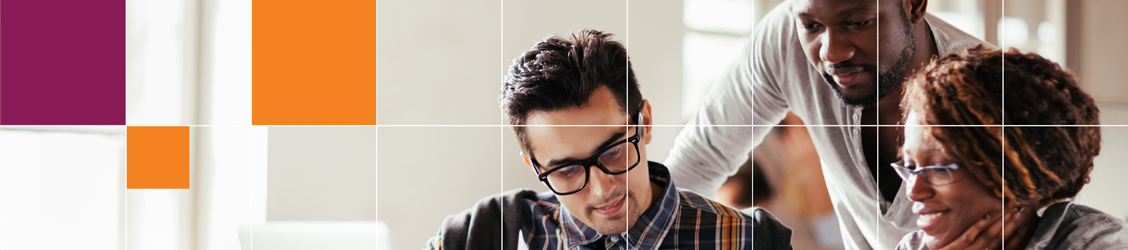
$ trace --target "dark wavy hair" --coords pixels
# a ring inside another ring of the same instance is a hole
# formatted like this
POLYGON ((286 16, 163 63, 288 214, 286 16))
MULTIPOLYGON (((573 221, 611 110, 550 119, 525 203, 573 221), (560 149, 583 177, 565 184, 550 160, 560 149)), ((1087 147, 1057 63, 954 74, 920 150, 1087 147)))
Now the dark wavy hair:
MULTIPOLYGON (((595 91, 604 86, 613 93, 623 112, 632 116, 631 121, 635 121, 643 101, 634 73, 630 66, 627 51, 621 43, 611 40, 612 34, 594 30, 583 30, 567 38, 551 35, 538 42, 528 51, 514 60, 504 81, 499 102, 511 125, 525 125, 528 114, 534 111, 551 111, 583 106, 595 91)), ((530 153, 531 147, 527 141, 527 135, 523 126, 513 126, 522 149, 530 153)))
POLYGON ((915 111, 924 125, 957 125, 953 126, 929 126, 924 130, 942 145, 943 149, 966 166, 970 173, 1009 205, 1020 206, 1042 206, 1073 197, 1088 183, 1094 157, 1099 154, 1101 137, 1099 122, 1099 111, 1093 99, 1079 88, 1076 78, 1057 64, 1034 53, 1024 54, 1013 48, 1008 51, 990 50, 979 46, 960 53, 933 60, 927 67, 910 78, 901 105, 905 112, 915 111))

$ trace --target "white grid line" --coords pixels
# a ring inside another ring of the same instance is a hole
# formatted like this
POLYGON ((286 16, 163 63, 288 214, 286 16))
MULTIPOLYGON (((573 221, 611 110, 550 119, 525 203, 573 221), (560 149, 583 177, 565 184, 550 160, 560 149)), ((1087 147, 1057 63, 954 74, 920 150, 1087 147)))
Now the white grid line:
MULTIPOLYGON (((624 83, 628 91, 625 93, 624 104, 629 106, 630 100, 629 92, 630 88, 631 67, 629 59, 629 0, 624 1, 625 7, 625 15, 624 19, 625 23, 624 48, 628 51, 628 55, 624 62, 627 67, 625 68, 626 74, 624 83)), ((627 219, 624 219, 625 228, 629 231, 630 227, 630 202, 623 201, 625 210, 626 208, 627 219)), ((630 171, 627 171, 625 176, 626 180, 626 195, 631 194, 630 185, 630 171)), ((629 237, 624 237, 622 239, 629 248, 631 243, 629 237)), ((630 126, 626 126, 624 133, 629 136, 630 130, 630 126)), ((633 111, 641 118, 642 116, 641 109, 633 111)), ((630 124, 630 115, 629 113, 626 119, 626 124, 630 124)), ((629 157, 624 158, 625 164, 629 165, 629 157)), ((640 162, 642 157, 639 154, 640 162)), ((643 194, 650 196, 652 197, 651 194, 643 194)), ((624 235, 627 234, 625 230, 624 235)), ((636 125, 642 125, 641 123, 636 125)), ((644 164, 641 161, 640 164, 644 164)), ((628 197, 624 197, 625 200, 628 197)), ((628 107, 628 112, 630 112, 628 107)))
MULTIPOLYGON (((1048 127, 1053 128, 1076 127, 1128 127, 1128 125, 819 125, 815 124, 811 125, 708 125, 675 125, 653 124, 644 126, 651 127, 731 127, 735 128, 748 127, 852 127, 954 127, 1048 127)), ((632 127, 639 125, 531 125, 510 125, 506 124, 496 125, 483 124, 481 125, 255 125, 251 126, 247 125, 186 125, 164 126, 154 126, 157 127, 321 127, 377 127, 394 128, 417 127, 421 128, 425 127, 429 128, 448 127, 454 128, 463 127, 615 127, 619 126, 632 127)), ((23 130, 18 127, 44 127, 42 126, 0 126, 0 130, 23 130)))
MULTIPOLYGON (((1000 20, 987 21, 988 25, 996 23, 1001 27, 997 27, 996 32, 998 38, 1000 33, 1002 38, 998 41, 1001 52, 1002 60, 1000 60, 1001 85, 1001 122, 1004 126, 1001 141, 1001 149, 1000 155, 1002 156, 1000 168, 1001 178, 1005 184, 1006 171, 1006 163, 1007 159, 1005 155, 1006 149, 1006 131, 1007 124, 1005 112, 1005 90, 1006 92, 1005 73, 1006 48, 1005 41, 1005 23, 1000 20)), ((1002 227, 1003 233, 1000 233, 1001 239, 1001 247, 1006 248, 1006 210, 1005 198, 1000 197, 1001 212, 1000 215, 1002 223, 1002 227)), ((1000 0, 1000 19, 1005 18, 1005 0, 1000 0)), ((1000 188, 1006 189, 1005 185, 1000 188)))
MULTIPOLYGON (((877 99, 877 103, 875 103, 877 110, 875 117, 876 121, 874 122, 879 126, 876 128, 881 128, 881 119, 880 104, 881 100, 880 91, 880 78, 881 72, 880 68, 881 58, 881 17, 880 13, 881 5, 879 0, 875 0, 878 6, 877 11, 878 11, 877 20, 877 58, 877 64, 874 77, 875 77, 875 96, 877 99)), ((880 225, 883 225, 881 207, 884 197, 882 197, 880 182, 880 166, 876 166, 878 167, 870 170, 875 172, 875 193, 877 209, 875 209, 877 223, 875 223, 875 242, 880 243, 880 225)), ((875 129, 875 137, 877 144, 875 150, 875 157, 874 161, 880 162, 880 129, 875 129)), ((868 161, 866 162, 868 166, 863 166, 869 169, 868 161)), ((906 87, 902 83, 902 88, 906 87)), ((862 145, 864 151, 865 145, 862 145)))
MULTIPOLYGON (((505 139, 504 127, 499 127, 499 160, 498 164, 499 170, 499 193, 504 193, 505 191, 504 171, 505 155, 504 151, 505 139)), ((501 215, 499 219, 499 223, 503 226, 499 229, 503 231, 499 233, 499 240, 500 240, 502 249, 505 249, 504 245, 505 243, 504 230, 505 220, 505 210, 504 206, 501 210, 501 215)), ((519 234, 517 237, 521 237, 519 234)))
MULTIPOLYGON (((504 193, 505 188, 504 181, 504 165, 505 160, 504 145, 505 139, 504 126, 499 126, 499 142, 500 146, 499 153, 499 193, 504 193)), ((503 72, 506 72, 504 49, 504 31, 505 27, 504 16, 504 0, 499 0, 500 5, 499 18, 500 33, 499 40, 499 56, 501 60, 499 63, 503 72)), ((501 216, 499 220, 500 225, 504 225, 500 229, 499 236, 502 249, 505 249, 504 244, 504 227, 505 209, 504 206, 501 210, 501 216)), ((504 125, 506 122, 504 116, 499 116, 500 119, 499 124, 504 125)), ((505 76, 503 74, 502 79, 503 85, 505 80, 505 76)), ((516 237, 524 237, 519 235, 516 237)))

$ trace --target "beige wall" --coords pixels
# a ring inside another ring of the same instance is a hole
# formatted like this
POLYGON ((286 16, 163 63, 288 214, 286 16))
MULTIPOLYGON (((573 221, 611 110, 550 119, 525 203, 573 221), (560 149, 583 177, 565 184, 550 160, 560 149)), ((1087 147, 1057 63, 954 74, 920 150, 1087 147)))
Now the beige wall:
POLYGON ((376 220, 377 142, 375 127, 270 127, 269 132, 268 147, 266 221, 321 220, 376 220))
MULTIPOLYGON (((1090 94, 1100 102, 1128 103, 1128 84, 1125 85, 1124 68, 1128 63, 1128 46, 1124 46, 1128 38, 1128 29, 1116 28, 1121 24, 1128 23, 1128 16, 1123 15, 1128 9, 1128 1, 1116 0, 1085 0, 1076 2, 1081 5, 1081 35, 1080 43, 1074 46, 1079 46, 1079 56, 1080 64, 1071 67, 1078 73, 1079 79, 1090 94)), ((1067 50, 1073 52, 1078 49, 1067 50)))
POLYGON ((1124 168, 1128 159, 1123 152, 1128 152, 1128 127, 1106 127, 1101 130, 1103 135, 1101 154, 1095 159, 1094 168, 1090 175, 1090 183, 1085 186, 1076 198, 1078 203, 1094 207, 1121 219, 1128 220, 1128 201, 1124 200, 1125 181, 1128 177, 1128 168, 1124 168))
MULTIPOLYGON (((1069 66, 1076 74, 1084 89, 1097 100, 1101 113, 1102 125, 1128 125, 1128 86, 1123 75, 1125 65, 1128 65, 1128 48, 1124 45, 1128 38, 1128 29, 1116 28, 1119 24, 1128 23, 1128 16, 1123 15, 1124 11, 1128 11, 1128 1, 1114 0, 1084 0, 1070 3, 1080 5, 1080 38, 1067 51, 1081 54, 1069 57, 1080 62, 1069 66)), ((1128 128, 1120 127, 1103 127, 1102 132, 1103 138, 1101 155, 1097 157, 1090 184, 1083 188, 1076 200, 1080 203, 1089 205, 1123 219, 1128 219, 1128 200, 1123 199, 1124 180, 1128 178, 1128 169, 1123 168, 1128 160, 1128 155, 1123 153, 1128 151, 1128 128)))
POLYGON ((495 125, 501 123, 501 112, 496 101, 504 71, 501 49, 501 1, 471 0, 464 1, 450 0, 381 0, 377 15, 379 34, 377 59, 380 67, 378 77, 379 123, 385 125, 455 124, 495 125))
POLYGON ((378 182, 379 210, 378 219, 388 224, 395 249, 420 249, 428 239, 436 234, 443 220, 447 215, 454 214, 471 207, 480 199, 502 191, 501 145, 502 127, 384 127, 379 130, 379 172, 378 182))

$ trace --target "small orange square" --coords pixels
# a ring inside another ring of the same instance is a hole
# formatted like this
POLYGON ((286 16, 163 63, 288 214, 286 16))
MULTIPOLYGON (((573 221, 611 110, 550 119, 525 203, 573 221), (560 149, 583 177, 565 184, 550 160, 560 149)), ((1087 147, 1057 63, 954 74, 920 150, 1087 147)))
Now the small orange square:
POLYGON ((127 189, 189 189, 189 145, 190 131, 188 126, 160 127, 128 126, 126 135, 127 141, 127 189))

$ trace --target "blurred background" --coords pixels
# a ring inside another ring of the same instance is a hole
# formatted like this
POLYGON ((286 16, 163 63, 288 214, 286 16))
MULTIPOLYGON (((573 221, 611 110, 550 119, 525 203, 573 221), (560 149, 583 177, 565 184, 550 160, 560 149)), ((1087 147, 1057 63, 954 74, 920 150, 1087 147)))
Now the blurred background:
POLYGON ((175 250, 198 249, 349 249, 356 247, 378 248, 378 244, 391 244, 387 228, 377 222, 376 127, 230 126, 191 127, 191 154, 190 189, 125 189, 125 130, 120 127, 53 127, 0 127, 0 198, 6 202, 0 208, 0 249, 140 249, 175 250))
MULTIPOLYGON (((127 108, 129 125, 203 125, 191 128, 191 190, 125 190, 125 129, 121 127, 7 126, 0 128, 0 208, 0 249, 149 249, 190 250, 247 249, 246 242, 272 243, 242 238, 270 238, 254 232, 317 230, 356 236, 356 244, 371 244, 363 239, 380 238, 381 249, 417 249, 436 232, 444 216, 466 209, 481 197, 518 187, 546 191, 520 159, 516 141, 496 102, 503 77, 514 58, 550 33, 564 35, 586 28, 606 30, 627 46, 644 97, 652 103, 656 125, 648 152, 649 160, 663 161, 681 126, 693 115, 713 81, 733 61, 760 18, 781 0, 570 1, 566 4, 535 1, 384 0, 379 2, 380 120, 382 127, 328 126, 324 127, 250 126, 251 66, 251 0, 127 0, 127 108)), ((1119 65, 1128 65, 1128 31, 1106 27, 1127 22, 1128 0, 931 0, 929 12, 993 44, 1039 53, 1070 68, 1101 107, 1103 124, 1128 124, 1128 85, 1119 84, 1119 65)), ((835 249, 841 246, 817 158, 804 127, 778 127, 752 155, 750 163, 715 198, 736 207, 764 206, 795 230, 796 249, 835 249)), ((1076 200, 1122 218, 1128 218, 1128 204, 1115 192, 1122 190, 1128 156, 1128 128, 1104 128, 1104 147, 1091 181, 1076 200)), ((782 125, 803 124, 792 115, 782 125)))
MULTIPOLYGON (((565 35, 586 28, 605 30, 627 46, 643 96, 652 103, 655 120, 654 139, 647 149, 649 160, 663 161, 677 133, 695 112, 715 79, 737 56, 760 18, 784 0, 590 1, 571 1, 567 4, 536 1, 408 1, 386 0, 380 2, 380 79, 380 125, 405 126, 394 128, 381 128, 380 217, 392 229, 397 249, 414 249, 435 234, 444 217, 472 206, 479 198, 518 187, 546 191, 519 158, 519 148, 510 128, 490 127, 506 123, 497 102, 503 77, 514 59, 548 34, 565 35), (415 143, 418 148, 448 149, 449 159, 430 162, 433 152, 398 147, 415 143), (411 177, 419 173, 403 166, 430 169, 427 177, 411 177), (439 128, 448 125, 476 125, 472 128, 439 128), (501 140, 501 148, 489 146, 501 140), (460 183, 445 187, 437 183, 460 183)), ((1050 0, 930 0, 929 12, 961 29, 992 44, 1041 54, 1073 70, 1086 90, 1097 99, 1104 125, 1128 124, 1128 88, 1117 83, 1115 65, 1128 64, 1128 50, 1115 45, 1128 38, 1128 31, 1101 29, 1102 24, 1128 21, 1117 13, 1128 10, 1128 1, 1108 0, 1082 1, 1050 0)), ((751 154, 751 160, 718 193, 717 200, 738 207, 763 206, 795 230, 795 249, 840 249, 842 243, 817 156, 805 127, 799 118, 791 115, 751 154)), ((1089 183, 1076 200, 1128 220, 1128 204, 1116 198, 1118 178, 1128 177, 1128 169, 1115 168, 1128 158, 1114 153, 1127 147, 1128 129, 1106 128, 1103 153, 1089 183)))
POLYGON ((127 125, 251 125, 251 0, 126 0, 126 53, 127 125))

